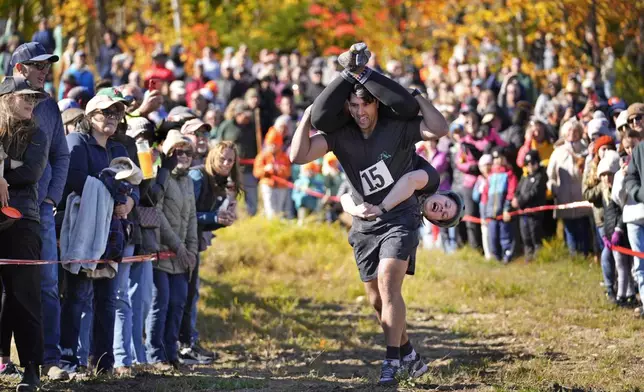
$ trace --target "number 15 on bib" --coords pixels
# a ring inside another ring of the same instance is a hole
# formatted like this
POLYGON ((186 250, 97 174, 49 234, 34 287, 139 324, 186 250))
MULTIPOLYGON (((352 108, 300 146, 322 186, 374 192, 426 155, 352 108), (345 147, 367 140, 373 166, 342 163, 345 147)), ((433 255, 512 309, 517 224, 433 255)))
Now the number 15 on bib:
POLYGON ((365 197, 384 189, 393 184, 393 179, 385 163, 381 160, 375 164, 359 172, 362 184, 363 194, 365 197))

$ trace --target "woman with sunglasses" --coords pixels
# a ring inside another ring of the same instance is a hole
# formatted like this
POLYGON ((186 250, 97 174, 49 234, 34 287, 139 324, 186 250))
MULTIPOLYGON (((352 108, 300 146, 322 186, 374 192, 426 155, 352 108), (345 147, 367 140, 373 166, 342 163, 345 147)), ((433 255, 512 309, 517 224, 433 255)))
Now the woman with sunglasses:
MULTIPOLYGON (((62 351, 61 362, 71 370, 77 370, 78 365, 83 365, 84 358, 79 359, 79 336, 81 329, 91 324, 83 321, 93 318, 90 360, 98 372, 111 373, 114 364, 113 345, 116 299, 117 283, 116 279, 90 279, 82 270, 75 274, 65 269, 65 278, 67 282, 67 291, 61 314, 62 323, 60 344, 62 351), (85 314, 81 326, 81 314, 85 314)), ((85 110, 85 116, 77 126, 77 132, 67 136, 70 153, 70 166, 61 209, 65 208, 67 197, 73 192, 82 197, 83 191, 86 181, 90 176, 97 178, 102 170, 108 167, 113 159, 119 157, 129 157, 126 148, 121 144, 111 139, 124 115, 125 108, 123 103, 105 95, 97 95, 89 101, 85 110)), ((113 213, 116 217, 125 218, 137 203, 139 198, 138 187, 134 187, 132 195, 127 197, 126 204, 115 207, 113 213)), ((83 346, 88 342, 83 339, 83 346)))
MULTIPOLYGON (((238 153, 233 142, 224 141, 217 144, 208 153, 204 165, 192 168, 189 174, 194 183, 198 227, 199 251, 205 251, 208 247, 213 236, 212 231, 231 225, 236 219, 236 200, 241 191, 241 174, 239 170, 238 153)), ((203 348, 198 342, 198 333, 196 329, 197 307, 199 283, 199 254, 197 254, 197 265, 193 272, 188 288, 188 294, 182 320, 179 341, 181 346, 179 357, 180 361, 186 364, 208 363, 215 359, 215 354, 203 348)))
POLYGON ((176 157, 176 165, 167 181, 164 194, 156 205, 160 212, 160 237, 161 251, 173 251, 176 256, 154 262, 153 281, 152 311, 146 321, 147 351, 150 362, 157 371, 168 372, 179 368, 177 344, 180 326, 188 291, 188 285, 192 272, 195 268, 198 250, 197 221, 193 183, 188 173, 191 166, 194 147, 189 139, 176 130, 170 130, 161 148, 166 157, 176 157))
MULTIPOLYGON (((0 85, 0 162, 4 161, 0 170, 0 259, 40 260, 41 244, 37 184, 47 164, 47 136, 33 121, 33 110, 38 101, 45 98, 46 94, 32 89, 23 77, 7 77, 0 85), (12 225, 7 221, 10 217, 16 219, 12 225)), ((17 391, 35 391, 40 385, 40 369, 43 359, 42 309, 40 291, 40 265, 2 265, 0 269, 0 282, 4 290, 0 307, 0 364, 2 370, 13 365, 9 362, 11 338, 13 332, 21 364, 25 369, 22 380, 17 387, 17 391)))

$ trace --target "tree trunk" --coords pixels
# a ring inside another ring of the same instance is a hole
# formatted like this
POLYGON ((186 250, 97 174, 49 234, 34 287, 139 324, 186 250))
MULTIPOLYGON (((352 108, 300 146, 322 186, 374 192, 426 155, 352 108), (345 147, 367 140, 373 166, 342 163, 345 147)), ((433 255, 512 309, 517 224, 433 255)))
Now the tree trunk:
POLYGON ((638 48, 637 61, 637 65, 641 76, 644 77, 644 14, 640 11, 638 21, 638 25, 639 39, 637 43, 638 48))
POLYGON ((99 25, 99 30, 101 34, 107 30, 107 17, 105 5, 105 1, 103 0, 95 0, 95 6, 96 6, 99 25))
POLYGON ((180 4, 180 0, 171 0, 171 4, 173 16, 173 24, 175 31, 176 37, 176 41, 181 43, 182 39, 181 30, 181 23, 180 4))
POLYGON ((586 39, 590 45, 591 49, 592 64, 596 71, 599 71, 601 64, 601 57, 600 50, 597 33, 597 7, 596 0, 592 0, 591 5, 587 19, 587 31, 589 34, 591 36, 586 39))

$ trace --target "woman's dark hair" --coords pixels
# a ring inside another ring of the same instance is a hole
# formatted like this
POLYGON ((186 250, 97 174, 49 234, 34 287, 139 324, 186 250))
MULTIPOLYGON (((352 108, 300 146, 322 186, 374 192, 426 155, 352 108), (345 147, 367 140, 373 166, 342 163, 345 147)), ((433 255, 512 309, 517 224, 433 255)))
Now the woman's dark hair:
POLYGON ((78 122, 76 127, 76 131, 80 133, 87 134, 91 134, 92 128, 93 128, 91 123, 90 116, 86 114, 82 116, 82 117, 78 122))
POLYGON ((374 96, 362 85, 358 83, 356 83, 353 88, 353 92, 357 97, 362 99, 365 103, 370 104, 374 102, 376 100, 374 96))
POLYGON ((514 111, 512 118, 512 125, 516 125, 522 127, 520 128, 524 128, 528 125, 531 115, 531 110, 521 106, 517 106, 514 111))

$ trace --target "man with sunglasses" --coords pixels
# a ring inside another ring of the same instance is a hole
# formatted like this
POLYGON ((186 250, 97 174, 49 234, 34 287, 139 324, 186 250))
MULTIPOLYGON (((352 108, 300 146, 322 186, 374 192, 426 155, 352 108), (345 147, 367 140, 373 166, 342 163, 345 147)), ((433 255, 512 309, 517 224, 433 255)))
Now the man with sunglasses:
POLYGON ((640 133, 641 135, 644 131, 644 103, 638 102, 630 105, 627 110, 628 115, 627 122, 631 129, 640 133))
MULTIPOLYGON (((639 143, 633 150, 632 157, 627 169, 624 183, 624 187, 628 196, 628 202, 633 201, 640 207, 644 200, 644 143, 639 143)), ((627 228, 628 238, 632 249, 637 252, 644 252, 644 219, 634 219, 634 214, 624 214, 624 220, 627 224, 627 228)), ((628 117, 627 119, 628 125, 632 130, 641 133, 644 129, 644 103, 632 103, 627 109, 628 117)), ((644 292, 644 258, 638 257, 634 257, 634 262, 632 272, 640 293, 640 297, 644 292)), ((644 318, 644 298, 639 299, 643 304, 639 309, 639 314, 640 318, 644 318)))
MULTIPOLYGON (((42 243, 41 259, 56 261, 58 256, 54 214, 54 210, 61 200, 67 177, 69 162, 69 151, 66 140, 61 115, 55 100, 48 96, 34 108, 34 117, 37 125, 46 133, 49 145, 47 165, 38 185, 38 200, 40 207, 40 219, 42 243)), ((43 373, 53 380, 67 379, 69 375, 60 369, 60 352, 58 347, 60 335, 60 305, 58 289, 58 264, 41 265, 41 290, 43 315, 44 345, 44 362, 43 373)), ((11 59, 12 72, 16 75, 22 75, 35 90, 43 90, 47 75, 53 63, 59 60, 58 56, 49 54, 41 44, 36 42, 28 42, 16 48, 11 59)))

